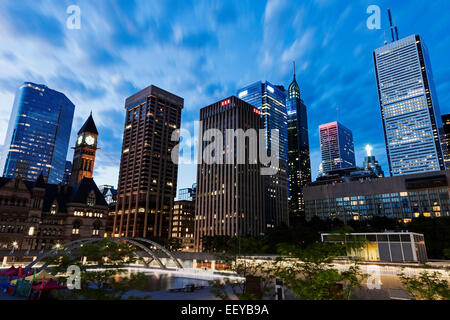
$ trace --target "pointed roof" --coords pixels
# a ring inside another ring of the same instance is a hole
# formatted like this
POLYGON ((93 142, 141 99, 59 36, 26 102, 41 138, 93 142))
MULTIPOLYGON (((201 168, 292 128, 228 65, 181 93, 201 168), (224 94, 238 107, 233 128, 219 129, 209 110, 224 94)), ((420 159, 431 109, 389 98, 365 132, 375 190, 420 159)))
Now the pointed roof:
POLYGON ((296 80, 296 73, 295 66, 295 62, 293 62, 294 66, 294 75, 293 80, 289 86, 288 90, 289 96, 289 98, 293 98, 296 97, 300 98, 300 89, 298 84, 296 80))
POLYGON ((88 195, 92 192, 94 192, 96 199, 96 204, 99 205, 108 206, 103 195, 98 188, 96 184, 92 178, 88 178, 84 177, 76 186, 73 187, 73 193, 72 191, 70 202, 77 203, 86 203, 88 195))
POLYGON ((36 179, 35 187, 41 188, 45 188, 46 184, 44 176, 43 177, 43 172, 41 172, 37 180, 36 179))
POLYGON ((98 135, 98 132, 94 121, 92 115, 92 111, 89 117, 84 124, 78 133, 79 136, 82 133, 86 132, 98 135))

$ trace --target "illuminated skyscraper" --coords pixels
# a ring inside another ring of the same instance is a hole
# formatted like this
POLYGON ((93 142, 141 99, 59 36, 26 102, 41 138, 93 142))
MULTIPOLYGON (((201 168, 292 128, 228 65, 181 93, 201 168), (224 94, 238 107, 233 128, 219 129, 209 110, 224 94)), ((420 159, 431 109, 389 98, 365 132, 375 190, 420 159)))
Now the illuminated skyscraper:
POLYGON ((173 132, 181 127, 181 113, 184 106, 184 99, 152 85, 126 99, 125 106, 126 112, 118 188, 117 202, 113 225, 113 235, 120 237, 158 238, 166 241, 170 236, 169 232, 171 215, 176 194, 178 165, 172 161, 172 151, 179 142, 171 140, 173 132))
POLYGON ((447 114, 442 116, 443 127, 444 135, 444 141, 443 151, 445 162, 446 168, 450 170, 450 114, 447 114))
POLYGON ((237 94, 240 99, 252 105, 260 110, 263 119, 266 136, 266 147, 270 150, 275 143, 279 145, 279 170, 277 174, 264 177, 265 182, 265 223, 266 227, 271 228, 283 224, 287 225, 289 223, 288 202, 287 159, 287 122, 286 99, 286 92, 283 86, 275 86, 268 82, 257 82, 237 91, 237 94), (278 138, 275 142, 275 136, 272 136, 272 130, 278 130, 278 138))
POLYGON ((369 145, 367 145, 366 148, 367 155, 364 160, 363 168, 367 171, 370 171, 377 175, 377 176, 381 178, 384 177, 384 173, 381 167, 376 159, 372 154, 372 152, 373 148, 369 145))
POLYGON ((199 131, 199 154, 204 156, 210 147, 211 143, 201 138, 214 128, 224 134, 223 145, 217 146, 218 150, 213 150, 218 160, 212 163, 204 161, 198 165, 197 174, 197 191, 195 208, 196 212, 195 223, 195 246, 197 250, 202 250, 202 236, 237 236, 248 235, 259 236, 265 231, 264 224, 264 180, 261 174, 262 164, 258 161, 250 160, 251 149, 258 153, 260 142, 247 138, 242 142, 245 156, 242 163, 237 163, 237 152, 233 152, 233 147, 236 136, 231 137, 226 134, 226 130, 237 130, 241 129, 245 132, 251 129, 258 131, 264 129, 260 111, 253 106, 233 96, 222 101, 217 102, 200 110, 201 127, 199 131), (228 163, 226 159, 231 156, 234 160, 234 164, 228 163))
POLYGON ((18 90, 12 111, 5 141, 9 148, 4 169, 3 176, 7 178, 12 178, 19 175, 26 180, 36 181, 41 173, 48 179, 48 183, 55 184, 63 183, 67 155, 75 106, 64 94, 51 89, 44 85, 38 85, 27 81, 18 90))
POLYGON ((443 154, 443 129, 428 52, 420 36, 415 34, 405 38, 395 41, 375 50, 374 59, 378 90, 384 130, 387 153, 391 176, 443 170, 445 169, 443 154))
POLYGON ((304 210, 303 187, 311 182, 311 170, 309 144, 308 130, 307 111, 306 106, 300 96, 300 89, 296 79, 294 64, 294 78, 288 89, 287 103, 288 125, 288 165, 289 197, 289 211, 292 216, 296 216, 305 211, 304 210))
POLYGON ((348 168, 352 168, 356 167, 353 137, 352 132, 341 124, 337 122, 333 122, 319 126, 320 139, 320 143, 322 159, 323 172, 326 174, 331 171, 348 168))

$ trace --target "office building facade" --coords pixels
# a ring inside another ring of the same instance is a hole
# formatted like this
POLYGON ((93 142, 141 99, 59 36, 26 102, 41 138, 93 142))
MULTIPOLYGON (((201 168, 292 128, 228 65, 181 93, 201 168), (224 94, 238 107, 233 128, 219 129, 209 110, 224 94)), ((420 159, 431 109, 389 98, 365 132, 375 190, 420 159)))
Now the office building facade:
POLYGON ((331 183, 320 185, 311 185, 305 188, 306 210, 306 218, 311 219, 315 216, 322 219, 339 219, 344 221, 369 219, 376 216, 391 218, 408 223, 414 218, 420 217, 433 218, 446 217, 450 216, 449 185, 450 171, 446 171, 388 177, 384 178, 373 178, 340 183, 331 183))
MULTIPOLYGON (((250 147, 250 139, 245 138, 245 163, 238 164, 236 160, 236 154, 231 147, 235 138, 226 135, 223 139, 223 150, 214 150, 219 155, 215 163, 207 163, 203 161, 198 165, 197 176, 196 214, 195 221, 195 250, 202 251, 202 236, 218 236, 222 235, 237 236, 249 234, 256 236, 264 232, 264 181, 261 172, 262 166, 259 161, 250 163, 249 158, 249 151, 251 147, 259 150, 260 140, 252 142, 250 147), (227 163, 226 159, 231 155, 234 164, 227 163), (223 163, 219 163, 221 158, 223 163)), ((210 144, 202 138, 206 132, 212 129, 216 129, 225 134, 227 129, 241 129, 245 132, 250 129, 263 130, 264 126, 259 110, 234 96, 201 109, 200 114, 201 126, 199 132, 200 136, 199 143, 199 158, 203 159, 210 144)))
POLYGON ((177 201, 183 201, 181 200, 189 201, 193 201, 195 204, 197 186, 196 183, 194 183, 191 188, 185 188, 179 189, 177 199, 177 201))
POLYGON ((179 141, 171 141, 172 133, 181 127, 181 112, 184 106, 184 99, 152 85, 128 98, 125 103, 126 115, 118 188, 117 202, 113 223, 113 235, 123 237, 136 237, 168 239, 171 215, 174 199, 176 195, 178 165, 172 161, 172 151, 179 141))
POLYGON ((443 129, 444 133, 444 142, 443 151, 445 162, 446 168, 450 168, 450 151, 449 153, 450 147, 450 114, 447 114, 442 116, 443 129))
POLYGON ((353 136, 351 131, 338 122, 334 122, 319 126, 320 143, 322 163, 322 167, 324 174, 336 170, 356 167, 354 148, 353 136))
POLYGON ((71 179, 72 163, 71 161, 66 161, 65 169, 64 173, 63 184, 66 185, 70 184, 71 179))
POLYGON ((265 182, 265 226, 269 229, 282 224, 289 225, 288 206, 287 155, 288 144, 287 135, 286 91, 283 86, 275 86, 268 82, 257 82, 237 91, 237 94, 240 99, 250 104, 259 109, 264 123, 266 149, 271 150, 276 145, 278 145, 279 151, 279 170, 277 174, 264 177, 265 182), (278 140, 272 134, 272 130, 278 130, 278 140))
POLYGON ((174 206, 172 219, 171 232, 171 238, 179 239, 181 243, 181 247, 182 251, 194 251, 194 242, 195 214, 195 201, 179 200, 181 201, 175 201, 174 206))
POLYGON ((288 89, 287 104, 288 126, 288 174, 289 210, 291 217, 301 215, 304 211, 304 204, 303 189, 307 184, 311 182, 311 171, 308 128, 307 109, 300 95, 300 89, 296 79, 294 66, 294 78, 288 89))
POLYGON ((26 180, 35 181, 42 172, 49 183, 59 184, 63 182, 67 155, 75 106, 64 94, 51 89, 44 85, 38 85, 27 81, 18 90, 13 107, 5 141, 9 146, 3 174, 5 178, 13 178, 19 175, 26 180))
POLYGON ((438 100, 436 94, 429 56, 422 39, 419 35, 412 35, 405 38, 395 41, 375 50, 374 59, 377 83, 388 159, 390 172, 392 176, 434 171, 445 170, 445 165, 443 155, 443 130, 438 100))

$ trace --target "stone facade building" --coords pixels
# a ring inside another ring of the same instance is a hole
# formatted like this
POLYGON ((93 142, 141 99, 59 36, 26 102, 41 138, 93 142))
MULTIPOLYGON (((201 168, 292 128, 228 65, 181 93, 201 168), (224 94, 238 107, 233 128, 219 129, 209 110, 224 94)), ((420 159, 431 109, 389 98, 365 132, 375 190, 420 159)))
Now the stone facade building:
POLYGON ((12 179, 8 178, 0 178, 0 249, 37 250, 46 250, 60 244, 81 238, 104 237, 108 209, 108 205, 95 183, 93 179, 84 178, 75 186, 47 184, 42 175, 35 182, 25 181, 20 176, 12 179))

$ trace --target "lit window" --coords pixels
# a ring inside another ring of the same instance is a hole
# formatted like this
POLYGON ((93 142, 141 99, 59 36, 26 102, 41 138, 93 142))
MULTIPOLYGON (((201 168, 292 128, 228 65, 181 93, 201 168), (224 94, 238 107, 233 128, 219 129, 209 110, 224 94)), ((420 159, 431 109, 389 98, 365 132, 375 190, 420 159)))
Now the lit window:
POLYGON ((73 224, 72 234, 74 235, 78 235, 80 232, 81 223, 79 221, 75 221, 73 224))
POLYGON ((95 206, 96 201, 96 197, 94 192, 91 192, 88 197, 87 201, 87 205, 91 207, 95 206))

